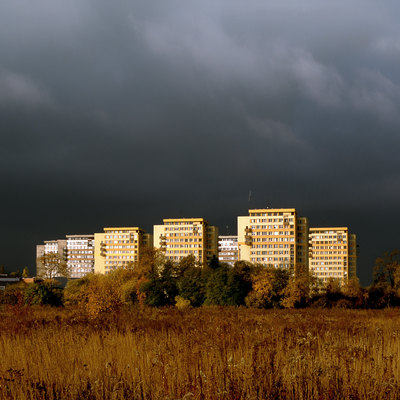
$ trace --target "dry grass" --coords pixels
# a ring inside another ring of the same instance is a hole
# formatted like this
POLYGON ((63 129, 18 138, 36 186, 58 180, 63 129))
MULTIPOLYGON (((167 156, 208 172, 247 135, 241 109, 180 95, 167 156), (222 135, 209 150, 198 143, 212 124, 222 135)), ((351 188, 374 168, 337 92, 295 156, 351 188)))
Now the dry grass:
POLYGON ((240 308, 204 308, 181 311, 174 309, 139 309, 90 321, 76 311, 35 308, 8 308, 0 312, 0 399, 251 399, 400 399, 400 314, 399 310, 367 311, 337 310, 271 311, 240 308))

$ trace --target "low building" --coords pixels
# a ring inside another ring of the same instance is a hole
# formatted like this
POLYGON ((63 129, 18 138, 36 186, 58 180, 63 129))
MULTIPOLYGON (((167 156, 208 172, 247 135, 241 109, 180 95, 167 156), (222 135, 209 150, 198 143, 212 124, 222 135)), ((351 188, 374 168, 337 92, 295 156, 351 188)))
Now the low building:
POLYGON ((219 236, 218 245, 218 258, 221 263, 226 263, 233 266, 236 261, 238 261, 239 248, 238 247, 238 235, 234 236, 219 236))
POLYGON ((16 277, 10 277, 6 274, 0 274, 0 290, 5 290, 6 286, 10 284, 18 283, 20 280, 20 278, 16 277))

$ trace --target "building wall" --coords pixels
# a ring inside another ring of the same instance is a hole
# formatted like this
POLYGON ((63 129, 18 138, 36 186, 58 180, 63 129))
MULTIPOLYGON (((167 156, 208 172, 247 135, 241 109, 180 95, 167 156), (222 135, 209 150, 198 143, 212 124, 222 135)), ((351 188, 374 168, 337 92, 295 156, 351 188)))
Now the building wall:
POLYGON ((94 272, 97 273, 101 274, 105 274, 105 233, 95 233, 94 236, 94 272))
POLYGON ((298 217, 295 208, 287 209, 253 209, 249 210, 249 216, 242 216, 238 217, 238 233, 239 259, 256 263, 294 270, 295 267, 300 265, 307 268, 308 252, 308 222, 306 217, 298 217))
POLYGON ((95 234, 95 272, 104 273, 108 273, 118 268, 124 268, 139 262, 140 254, 143 247, 148 244, 148 241, 152 238, 149 236, 145 236, 145 232, 141 228, 135 227, 110 227, 108 228, 104 228, 104 234, 95 234))
POLYGON ((310 271, 323 282, 327 282, 330 279, 336 279, 342 284, 348 281, 348 279, 356 275, 356 236, 348 233, 348 227, 326 227, 322 228, 310 228, 309 239, 309 257, 310 271))
POLYGON ((239 248, 238 247, 238 236, 219 236, 218 249, 218 258, 220 262, 226 263, 233 266, 236 261, 238 261, 239 248))
POLYGON ((297 249, 296 251, 297 255, 296 266, 304 271, 309 269, 309 242, 308 238, 309 232, 309 225, 307 217, 297 217, 297 229, 296 238, 297 249))
POLYGON ((193 255, 199 263, 204 264, 208 262, 214 255, 218 257, 218 228, 213 226, 208 225, 208 222, 202 218, 178 218, 176 219, 163 219, 164 225, 154 225, 153 236, 153 241, 154 247, 163 250, 167 259, 178 262, 183 258, 188 256, 193 255))
POLYGON ((219 231, 218 227, 206 225, 206 254, 207 262, 210 262, 213 257, 219 258, 218 257, 218 245, 219 231))
POLYGON ((94 272, 94 234, 90 235, 67 235, 67 245, 66 243, 67 251, 67 266, 69 270, 71 278, 80 278, 90 273, 94 272))

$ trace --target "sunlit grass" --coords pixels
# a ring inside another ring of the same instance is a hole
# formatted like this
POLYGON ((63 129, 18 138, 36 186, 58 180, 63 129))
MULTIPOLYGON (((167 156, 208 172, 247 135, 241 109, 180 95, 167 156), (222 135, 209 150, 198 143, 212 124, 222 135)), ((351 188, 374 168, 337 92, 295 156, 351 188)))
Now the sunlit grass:
POLYGON ((205 308, 184 310, 139 308, 117 314, 110 314, 97 319, 89 319, 73 310, 22 307, 4 309, 0 314, 0 399, 262 399, 400 399, 399 372, 400 342, 400 313, 396 310, 372 311, 333 310, 260 310, 240 308, 205 308))

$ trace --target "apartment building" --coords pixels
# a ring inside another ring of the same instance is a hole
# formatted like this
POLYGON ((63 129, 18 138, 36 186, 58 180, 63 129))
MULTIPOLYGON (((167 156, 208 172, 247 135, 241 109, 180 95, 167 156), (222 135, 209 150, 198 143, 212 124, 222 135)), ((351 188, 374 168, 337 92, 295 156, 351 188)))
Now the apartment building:
POLYGON ((138 227, 109 227, 104 229, 104 233, 94 233, 94 269, 96 273, 106 274, 117 268, 121 268, 133 265, 139 261, 141 252, 145 246, 152 246, 152 238, 150 234, 146 234, 144 230, 138 227))
POLYGON ((233 266, 236 261, 238 261, 239 248, 238 245, 238 236, 229 235, 231 236, 219 236, 218 245, 218 258, 220 262, 226 263, 233 266))
POLYGON ((45 254, 51 253, 55 253, 62 257, 65 261, 67 258, 67 250, 66 245, 67 241, 64 239, 60 239, 56 240, 52 240, 44 241, 43 244, 36 246, 36 276, 44 276, 46 272, 44 266, 37 260, 45 254))
POLYGON ((67 267, 69 271, 71 278, 80 278, 90 273, 94 272, 94 234, 87 235, 66 235, 67 263, 67 267))
POLYGON ((210 261, 214 255, 218 258, 218 228, 214 226, 209 225, 207 221, 203 218, 175 218, 170 219, 163 219, 163 225, 154 225, 153 241, 154 247, 163 250, 167 259, 178 262, 183 258, 189 255, 193 255, 199 263, 203 265, 210 261))
POLYGON ((298 216, 296 209, 292 208, 288 208, 268 209, 249 209, 249 216, 238 216, 238 236, 239 260, 243 260, 265 265, 271 265, 277 268, 287 268, 292 270, 296 267, 308 268, 308 218, 298 216))
POLYGON ((331 278, 339 280, 341 284, 345 283, 349 279, 356 276, 356 261, 357 257, 356 240, 356 235, 348 233, 348 227, 327 227, 325 228, 310 228, 309 237, 309 247, 310 271, 323 282, 327 281, 331 278))

